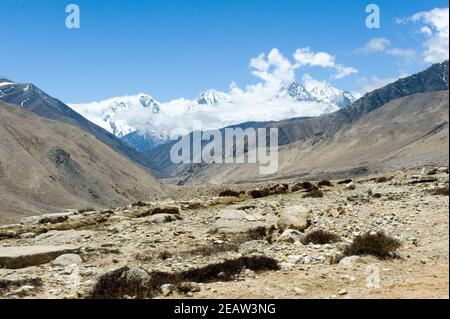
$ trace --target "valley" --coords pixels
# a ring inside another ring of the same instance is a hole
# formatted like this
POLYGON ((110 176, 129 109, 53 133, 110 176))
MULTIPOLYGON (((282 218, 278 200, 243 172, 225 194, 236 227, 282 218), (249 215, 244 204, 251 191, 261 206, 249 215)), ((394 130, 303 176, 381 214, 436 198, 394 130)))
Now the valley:
POLYGON ((63 215, 28 218, 21 224, 0 227, 0 292, 2 298, 296 298, 448 298, 448 175, 448 167, 443 167, 371 176, 345 181, 336 180, 307 183, 266 183, 239 185, 174 187, 171 199, 137 203, 112 210, 80 211, 63 215), (379 248, 381 257, 346 251, 361 235, 382 232, 398 241, 398 248, 379 248))

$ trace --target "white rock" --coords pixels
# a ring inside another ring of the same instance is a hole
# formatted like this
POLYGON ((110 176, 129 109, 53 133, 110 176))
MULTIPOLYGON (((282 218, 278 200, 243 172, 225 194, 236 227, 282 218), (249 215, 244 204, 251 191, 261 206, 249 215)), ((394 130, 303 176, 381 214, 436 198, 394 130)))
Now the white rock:
POLYGON ((51 263, 54 265, 61 266, 78 265, 82 264, 83 261, 81 257, 77 254, 66 254, 58 257, 51 263))
POLYGON ((301 205, 294 206, 288 207, 282 210, 279 215, 278 222, 278 226, 280 230, 292 229, 300 231, 304 230, 309 226, 311 210, 301 205))
POLYGON ((174 291, 176 287, 172 284, 165 284, 161 286, 160 289, 163 296, 169 296, 174 291))
POLYGON ((47 263, 64 254, 77 252, 80 249, 73 246, 67 245, 61 245, 57 246, 49 245, 41 246, 0 247, 0 267, 12 269, 23 268, 47 263))

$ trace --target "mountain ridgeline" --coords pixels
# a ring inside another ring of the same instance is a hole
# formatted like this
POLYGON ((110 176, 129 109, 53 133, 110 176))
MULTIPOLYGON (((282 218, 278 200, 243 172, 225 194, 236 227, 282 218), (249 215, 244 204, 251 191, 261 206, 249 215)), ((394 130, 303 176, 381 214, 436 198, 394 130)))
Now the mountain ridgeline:
POLYGON ((15 83, 5 78, 0 78, 0 100, 10 104, 15 105, 32 112, 37 115, 45 118, 58 121, 77 126, 86 132, 95 136, 98 140, 107 145, 133 162, 138 164, 151 171, 150 161, 136 150, 115 136, 104 129, 94 124, 88 120, 59 100, 50 96, 32 84, 23 84, 15 83))
MULTIPOLYGON (((257 165, 210 164, 176 164, 170 163, 169 153, 174 141, 156 147, 148 153, 154 167, 181 183, 194 182, 209 182, 220 183, 249 181, 297 176, 307 176, 311 178, 343 174, 350 172, 357 174, 380 169, 382 159, 373 162, 356 149, 345 147, 345 143, 342 139, 346 130, 358 129, 364 131, 372 131, 380 141, 391 135, 403 136, 406 129, 411 132, 410 137, 389 145, 389 139, 382 145, 378 145, 374 142, 372 151, 377 152, 384 156, 391 156, 395 148, 399 148, 420 138, 421 134, 425 136, 435 129, 441 128, 448 131, 448 101, 448 61, 433 65, 424 71, 402 79, 367 94, 350 105, 333 113, 311 118, 297 118, 275 122, 245 123, 237 126, 243 128, 250 127, 279 128, 280 170, 275 176, 261 176, 253 169, 257 165), (329 156, 329 153, 322 153, 318 151, 328 152, 332 149, 322 148, 325 144, 335 148, 335 163, 324 163, 320 168, 315 166, 318 161, 311 158, 310 167, 293 164, 312 153, 318 158, 329 156), (378 121, 388 112, 392 116, 383 123, 378 121), (382 125, 386 131, 375 130, 374 125, 382 125), (410 120, 409 127, 404 127, 398 124, 410 120), (340 148, 350 154, 345 155, 338 152, 340 148), (346 156, 353 153, 354 157, 350 161, 346 156), (427 101, 429 108, 427 112, 427 101)), ((427 157, 419 160, 421 165, 436 160, 445 162, 446 158, 440 150, 446 150, 445 133, 443 139, 433 140, 430 145, 434 145, 436 152, 428 150, 427 157)), ((347 144, 357 144, 365 138, 368 143, 373 138, 362 133, 348 136, 347 144)), ((404 164, 408 167, 420 163, 412 161, 404 164)), ((402 159, 398 159, 398 168, 402 168, 402 159)))

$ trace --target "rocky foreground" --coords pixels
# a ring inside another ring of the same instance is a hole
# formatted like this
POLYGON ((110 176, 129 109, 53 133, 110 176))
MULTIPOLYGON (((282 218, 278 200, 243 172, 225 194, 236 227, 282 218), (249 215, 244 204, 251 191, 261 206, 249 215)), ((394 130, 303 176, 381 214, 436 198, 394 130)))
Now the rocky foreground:
POLYGON ((174 199, 155 202, 140 202, 126 207, 102 211, 81 210, 25 218, 21 224, 2 226, 0 230, 0 297, 5 298, 420 298, 449 298, 449 292, 449 183, 448 168, 427 168, 420 171, 395 173, 341 181, 295 182, 224 187, 182 188, 174 191, 174 199))

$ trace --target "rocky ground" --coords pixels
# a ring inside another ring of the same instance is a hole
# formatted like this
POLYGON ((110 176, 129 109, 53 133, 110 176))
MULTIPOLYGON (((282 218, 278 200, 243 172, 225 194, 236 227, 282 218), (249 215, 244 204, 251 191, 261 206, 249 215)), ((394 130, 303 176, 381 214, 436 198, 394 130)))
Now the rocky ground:
POLYGON ((449 298, 449 222, 448 168, 426 168, 418 171, 399 172, 344 181, 327 181, 308 183, 293 181, 283 184, 254 184, 213 187, 208 186, 177 188, 173 190, 173 199, 147 203, 141 202, 125 207, 103 211, 70 211, 57 214, 25 218, 21 224, 0 227, 0 298, 281 298, 449 298), (350 245, 366 234, 374 241, 381 230, 392 242, 402 244, 385 253, 383 258, 349 250, 350 245))

